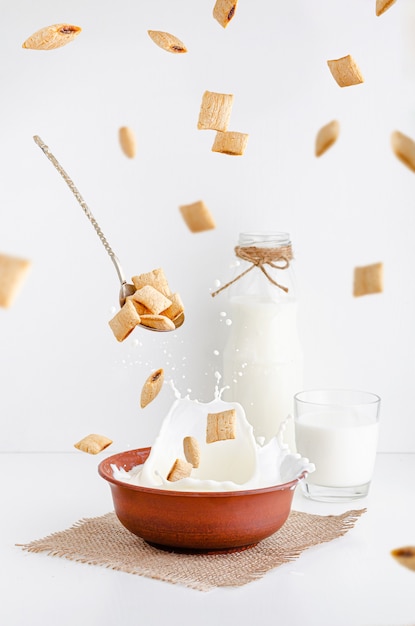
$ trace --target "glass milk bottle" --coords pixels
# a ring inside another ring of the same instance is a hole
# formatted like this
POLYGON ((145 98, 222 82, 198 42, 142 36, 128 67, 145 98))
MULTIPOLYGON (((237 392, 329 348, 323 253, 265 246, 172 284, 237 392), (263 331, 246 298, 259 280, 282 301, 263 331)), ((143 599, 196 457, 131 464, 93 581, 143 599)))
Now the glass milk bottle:
MULTIPOLYGON (((239 402, 243 407, 257 437, 262 437, 267 441, 278 433, 280 425, 288 416, 293 414, 293 395, 302 389, 302 355, 297 326, 297 307, 292 266, 293 256, 290 237, 287 233, 240 233, 235 253, 239 261, 235 277, 218 291, 227 291, 228 297, 226 314, 231 321, 228 338, 223 353, 223 384, 230 387, 224 391, 224 399, 239 402)), ((284 432, 284 442, 288 444, 292 452, 296 450, 293 418, 287 422, 284 432)))

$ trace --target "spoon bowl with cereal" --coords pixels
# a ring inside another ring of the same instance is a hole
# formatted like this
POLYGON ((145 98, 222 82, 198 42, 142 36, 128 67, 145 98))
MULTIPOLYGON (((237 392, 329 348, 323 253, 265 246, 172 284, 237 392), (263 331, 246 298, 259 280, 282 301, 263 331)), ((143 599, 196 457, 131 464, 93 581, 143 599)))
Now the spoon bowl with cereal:
POLYGON ((33 139, 52 163, 65 181, 93 226, 100 240, 114 264, 120 282, 119 301, 121 309, 109 323, 118 341, 124 340, 136 326, 152 331, 160 332, 173 331, 180 327, 184 321, 184 306, 178 293, 171 293, 167 281, 161 268, 148 273, 133 277, 132 283, 128 283, 118 259, 89 208, 72 180, 46 145, 39 136, 35 135, 33 139))

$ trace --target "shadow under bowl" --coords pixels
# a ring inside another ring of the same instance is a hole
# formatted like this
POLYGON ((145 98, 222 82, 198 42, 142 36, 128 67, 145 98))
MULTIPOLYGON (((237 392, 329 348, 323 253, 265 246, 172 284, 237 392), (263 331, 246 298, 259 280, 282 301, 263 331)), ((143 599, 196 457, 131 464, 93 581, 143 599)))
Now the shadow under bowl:
POLYGON ((100 476, 108 482, 111 490, 116 515, 124 527, 147 542, 159 548, 176 552, 199 553, 214 553, 238 551, 251 547, 279 530, 286 521, 289 515, 295 488, 303 475, 287 483, 259 489, 216 492, 199 492, 168 490, 142 487, 117 480, 113 475, 112 464, 127 471, 138 465, 142 465, 150 453, 151 447, 122 452, 108 457, 99 464, 98 469, 100 476))

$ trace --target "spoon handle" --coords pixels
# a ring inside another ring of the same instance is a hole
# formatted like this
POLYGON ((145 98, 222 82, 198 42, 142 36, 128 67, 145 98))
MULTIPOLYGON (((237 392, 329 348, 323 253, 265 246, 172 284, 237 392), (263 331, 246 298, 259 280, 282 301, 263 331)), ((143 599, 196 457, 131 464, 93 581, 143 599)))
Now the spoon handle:
POLYGON ((118 259, 107 240, 100 227, 85 201, 72 180, 60 164, 54 155, 50 152, 49 148, 42 140, 39 136, 35 135, 33 138, 35 142, 42 150, 47 157, 52 163, 60 174, 74 195, 88 219, 90 221, 103 245, 113 262, 117 272, 121 284, 125 284, 126 280, 118 259))

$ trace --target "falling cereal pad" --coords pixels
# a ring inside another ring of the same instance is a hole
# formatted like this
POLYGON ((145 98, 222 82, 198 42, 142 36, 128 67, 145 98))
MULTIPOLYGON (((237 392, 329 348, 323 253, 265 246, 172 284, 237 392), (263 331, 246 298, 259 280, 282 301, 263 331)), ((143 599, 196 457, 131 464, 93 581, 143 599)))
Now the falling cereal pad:
POLYGON ((381 15, 389 9, 396 1, 397 0, 376 0, 376 16, 380 16, 381 15))
POLYGON ((415 546, 407 546, 398 548, 391 551, 391 554, 400 564, 409 569, 415 571, 415 546))
POLYGON ((338 59, 326 61, 333 77, 340 87, 345 87, 360 84, 364 82, 364 79, 359 68, 351 55, 346 56, 338 59))
POLYGON ((124 126, 119 128, 119 140, 121 148, 124 154, 129 158, 134 158, 136 154, 136 140, 134 132, 131 128, 124 126))
POLYGON ((354 273, 354 278, 353 295, 356 297, 378 293, 383 292, 383 263, 376 263, 369 265, 355 268, 354 273))
POLYGON ((164 370, 161 368, 154 372, 148 377, 143 386, 141 391, 141 395, 140 402, 141 408, 144 408, 157 397, 161 390, 164 382, 164 370))
POLYGON ((415 142, 409 137, 399 131, 394 131, 391 136, 391 141, 392 149, 396 157, 410 169, 415 173, 415 142))
POLYGON ((181 459, 176 459, 167 477, 167 480, 173 482, 189 477, 193 468, 193 465, 181 459))
POLYGON ((236 10, 238 2, 238 0, 216 0, 213 11, 213 16, 223 28, 226 28, 229 23, 235 15, 236 10))
POLYGON ((315 156, 318 157, 325 153, 337 140, 340 130, 340 126, 338 120, 334 120, 322 127, 318 132, 316 137, 315 146, 315 156))
POLYGON ((107 448, 107 447, 113 443, 112 440, 102 435, 96 434, 90 434, 75 444, 74 443, 74 447, 86 453, 95 455, 107 448))
POLYGON ((22 47, 27 49, 42 50, 50 50, 62 47, 73 41, 80 33, 82 29, 77 26, 62 23, 45 27, 37 31, 23 42, 22 47))
POLYGON ((233 94, 225 94, 207 91, 205 91, 203 95, 198 121, 198 130, 209 130, 226 131, 230 120, 234 97, 233 94))
POLYGON ((0 254, 0 307, 9 308, 13 303, 24 281, 31 266, 31 263, 27 260, 22 259, 4 254, 0 254))
POLYGON ((209 413, 207 416, 206 443, 211 443, 236 438, 236 410, 233 409, 228 410, 216 413, 209 413))
POLYGON ((186 436, 183 440, 183 448, 186 460, 189 464, 190 462, 194 468, 198 468, 200 463, 200 447, 198 442, 196 438, 192 436, 186 436))
POLYGON ((245 151, 248 139, 248 134, 231 131, 225 132, 221 132, 217 131, 211 151, 233 156, 242 156, 245 151))
POLYGON ((196 233, 216 228, 215 227, 215 222, 209 210, 203 201, 199 201, 186 205, 181 205, 179 209, 186 224, 191 232, 196 233))
POLYGON ((178 54, 186 53, 187 49, 183 42, 173 35, 169 33, 161 31, 148 30, 148 33, 153 42, 161 48, 171 53, 178 54))

